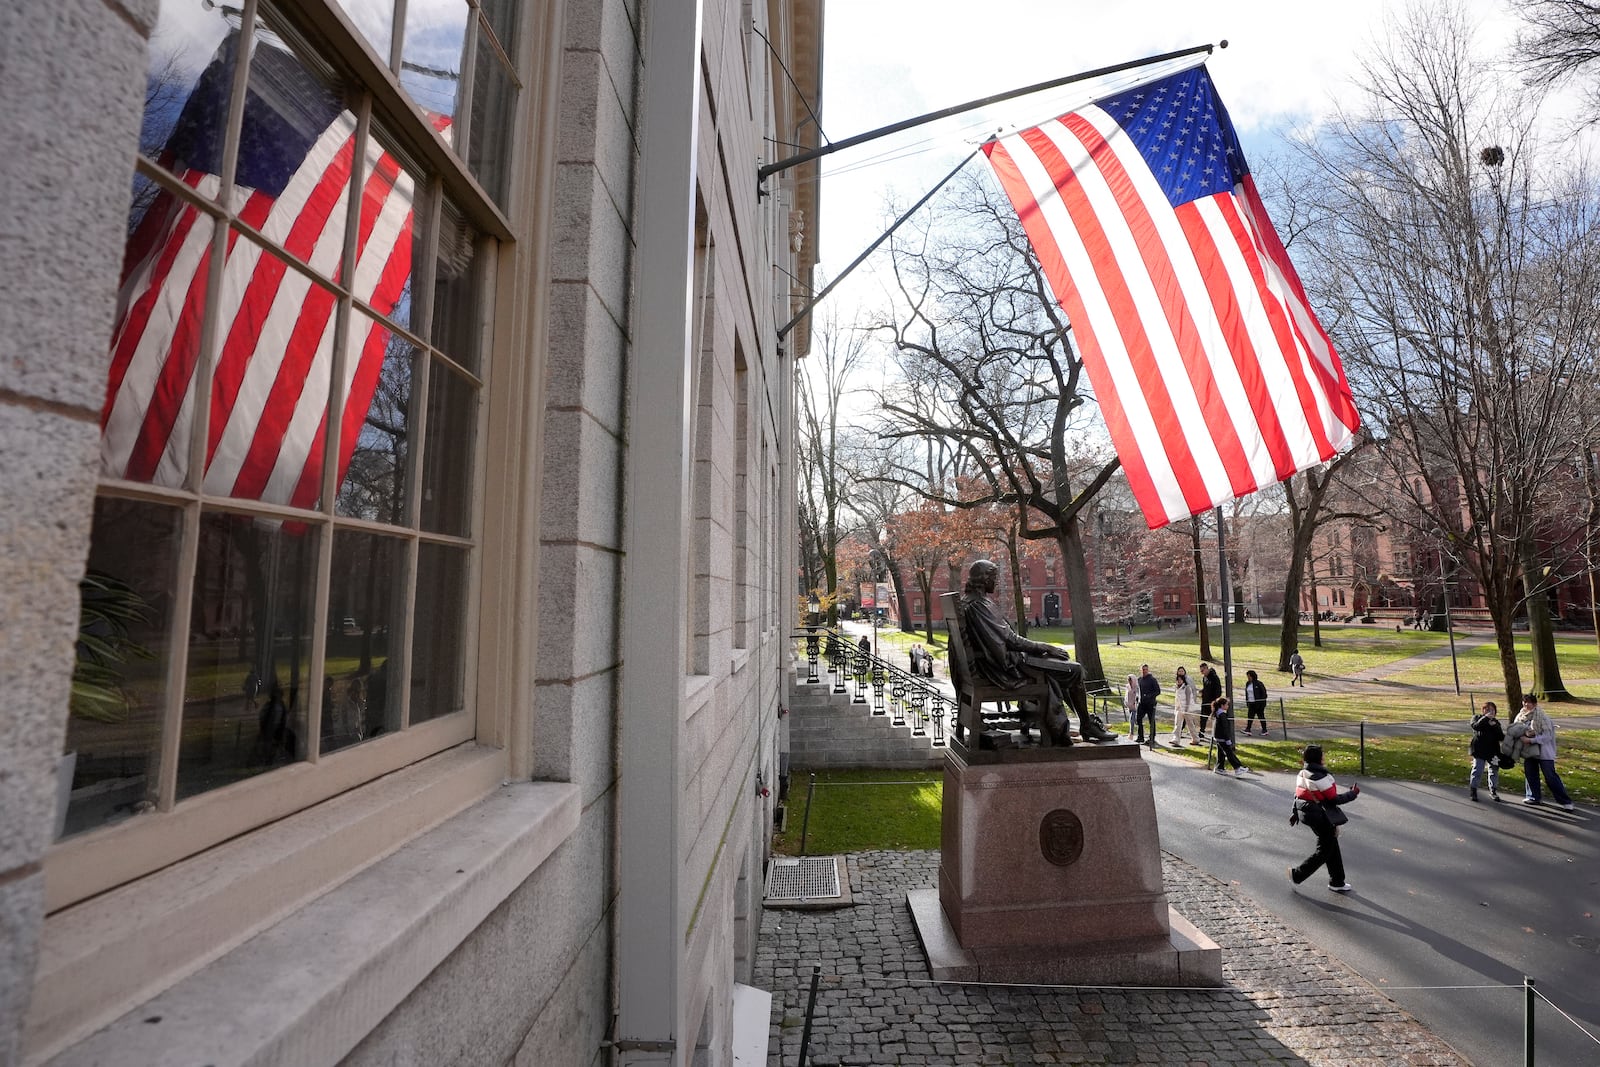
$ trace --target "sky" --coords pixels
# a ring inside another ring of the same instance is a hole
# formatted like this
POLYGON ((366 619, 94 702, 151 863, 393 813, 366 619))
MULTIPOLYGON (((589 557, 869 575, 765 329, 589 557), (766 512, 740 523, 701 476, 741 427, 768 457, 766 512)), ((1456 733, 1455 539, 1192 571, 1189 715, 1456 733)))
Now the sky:
MULTIPOLYGON (((1383 35, 1385 16, 1402 5, 1381 0, 1346 0, 1339 4, 1303 4, 1288 0, 936 0, 835 0, 826 7, 822 127, 834 141, 921 114, 1072 73, 1208 43, 1230 42, 1212 54, 1208 66, 1248 155, 1258 159, 1271 149, 1279 131, 1325 116, 1337 101, 1354 101, 1358 57, 1383 35)), ((990 131, 1030 126, 1128 83, 1070 86, 846 150, 824 160, 818 241, 822 278, 831 279, 884 230, 898 213, 885 207, 892 196, 902 208, 920 198, 990 131)), ((853 308, 883 304, 883 291, 872 270, 888 258, 882 249, 830 298, 832 311, 848 322, 853 308)), ((1467 0, 1484 43, 1509 42, 1518 24, 1503 0, 1467 0)), ((967 165, 978 172, 988 169, 980 158, 967 165)))

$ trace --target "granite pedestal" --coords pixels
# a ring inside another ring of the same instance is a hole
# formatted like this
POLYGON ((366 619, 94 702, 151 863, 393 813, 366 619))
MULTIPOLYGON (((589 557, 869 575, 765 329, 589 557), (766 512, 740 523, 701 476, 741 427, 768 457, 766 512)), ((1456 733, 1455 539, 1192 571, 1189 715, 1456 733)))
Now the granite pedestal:
POLYGON ((1067 984, 1198 986, 1221 984, 1220 949, 1168 905, 1164 889, 1151 779, 1138 745, 1124 744, 976 752, 954 744, 946 757, 942 825, 942 853, 938 890, 912 891, 909 901, 935 979, 1067 984))

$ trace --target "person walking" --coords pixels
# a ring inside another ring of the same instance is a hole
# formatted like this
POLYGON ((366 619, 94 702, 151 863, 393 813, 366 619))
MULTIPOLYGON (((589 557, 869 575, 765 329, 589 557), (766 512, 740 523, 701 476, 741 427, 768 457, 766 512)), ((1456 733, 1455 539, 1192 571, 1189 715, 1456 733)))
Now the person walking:
POLYGON ((1200 665, 1201 680, 1200 699, 1200 740, 1207 740, 1208 720, 1216 701, 1222 697, 1222 683, 1215 671, 1203 661, 1200 665))
POLYGON ((1338 839, 1338 827, 1349 820, 1339 807, 1360 795, 1359 784, 1341 794, 1333 777, 1323 764, 1323 752, 1320 745, 1307 745, 1302 754, 1303 766, 1296 779, 1294 806, 1290 819, 1291 826, 1303 821, 1316 835, 1316 847, 1312 854, 1300 864, 1287 870, 1294 885, 1301 883, 1326 864, 1332 892, 1348 893, 1354 888, 1347 880, 1338 839))
POLYGON ((1524 804, 1534 806, 1542 804, 1540 781, 1541 772, 1557 805, 1567 812, 1576 809, 1555 769, 1556 748, 1555 724, 1538 705, 1536 694, 1530 692, 1525 694, 1514 724, 1527 724, 1523 735, 1525 788, 1524 804))
POLYGON ((1261 725, 1261 732, 1264 737, 1268 734, 1268 725, 1265 714, 1268 698, 1267 690, 1255 670, 1247 670, 1244 691, 1247 709, 1247 722, 1244 732, 1248 734, 1252 733, 1252 725, 1259 718, 1261 725))
POLYGON ((1187 729, 1190 741, 1197 744, 1200 740, 1200 730, 1198 713, 1199 697, 1197 689, 1189 680, 1184 667, 1179 665, 1176 670, 1174 697, 1174 719, 1171 743, 1175 748, 1179 746, 1182 733, 1187 729))
POLYGON ((1156 707, 1161 688, 1147 663, 1142 665, 1139 677, 1137 681, 1138 699, 1135 711, 1137 737, 1135 743, 1146 743, 1153 749, 1156 745, 1157 736, 1156 723, 1156 707), (1148 721, 1148 741, 1144 740, 1146 723, 1148 721))
POLYGON ((1213 706, 1212 713, 1212 738, 1215 745, 1217 754, 1215 774, 1227 774, 1223 761, 1231 764, 1235 777, 1244 778, 1250 773, 1240 762, 1235 751, 1233 722, 1230 704, 1226 697, 1219 697, 1213 706))
POLYGON ((1478 789, 1486 764, 1488 769, 1488 782, 1492 800, 1499 802, 1498 785, 1500 749, 1505 736, 1504 728, 1497 718, 1497 705, 1492 701, 1486 701, 1480 713, 1472 718, 1471 727, 1473 734, 1469 749, 1472 760, 1472 765, 1469 777, 1469 796, 1472 801, 1478 801, 1478 789))
POLYGON ((1297 648, 1292 654, 1289 660, 1289 665, 1293 674, 1291 685, 1304 686, 1305 661, 1297 648))
MULTIPOLYGON (((1135 721, 1139 700, 1139 692, 1138 677, 1132 673, 1126 676, 1125 688, 1123 696, 1125 719, 1131 728, 1135 721)), ((1142 734, 1139 740, 1142 742, 1142 734)))

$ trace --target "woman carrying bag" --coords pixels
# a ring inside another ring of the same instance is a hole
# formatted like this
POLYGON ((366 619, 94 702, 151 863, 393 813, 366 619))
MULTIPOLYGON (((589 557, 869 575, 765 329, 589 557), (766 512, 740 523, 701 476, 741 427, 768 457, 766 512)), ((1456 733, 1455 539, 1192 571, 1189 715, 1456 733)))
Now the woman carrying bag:
POLYGON ((1303 821, 1315 833, 1317 843, 1314 852, 1299 865, 1288 870, 1292 882, 1298 886, 1325 864, 1330 878, 1329 889, 1334 892, 1347 893, 1354 888, 1346 879, 1338 837, 1338 827, 1349 820, 1340 807, 1359 796, 1359 786, 1353 786, 1348 792, 1340 793, 1333 777, 1323 764, 1323 752, 1320 745, 1307 745, 1302 754, 1303 766, 1296 780, 1294 808, 1290 818, 1291 826, 1303 821))

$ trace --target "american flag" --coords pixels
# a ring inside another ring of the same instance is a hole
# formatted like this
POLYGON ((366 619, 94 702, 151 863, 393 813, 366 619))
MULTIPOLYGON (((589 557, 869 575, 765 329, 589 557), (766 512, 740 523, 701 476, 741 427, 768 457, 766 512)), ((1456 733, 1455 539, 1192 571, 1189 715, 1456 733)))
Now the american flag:
POLYGON ((1068 319, 1118 455, 1150 528, 1156 528, 1250 493, 1330 458, 1353 436, 1360 422, 1340 360, 1308 304, 1305 292, 1260 199, 1229 118, 1203 66, 1141 85, 984 147, 1068 319))
MULTIPOLYGON (((414 180, 370 139, 362 162, 357 255, 352 275, 341 267, 355 147, 355 120, 336 97, 314 81, 291 54, 263 40, 253 51, 233 195, 241 220, 327 277, 343 282, 380 314, 389 314, 407 293, 411 271, 414 180)), ((203 484, 208 493, 310 508, 319 498, 336 329, 335 296, 234 230, 228 234, 218 301, 218 347, 211 386, 203 484)), ((176 486, 186 481, 197 397, 195 377, 214 247, 206 215, 161 189, 137 217, 128 240, 111 349, 111 373, 102 419, 102 470, 111 477, 176 486)), ((218 196, 224 105, 238 38, 232 35, 200 77, 156 155, 170 173, 208 199, 218 196)), ((392 331, 358 312, 347 323, 337 480, 342 481, 372 399, 392 331)))

